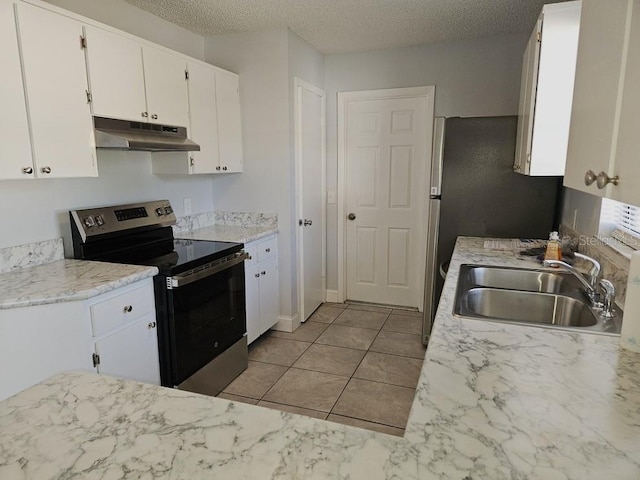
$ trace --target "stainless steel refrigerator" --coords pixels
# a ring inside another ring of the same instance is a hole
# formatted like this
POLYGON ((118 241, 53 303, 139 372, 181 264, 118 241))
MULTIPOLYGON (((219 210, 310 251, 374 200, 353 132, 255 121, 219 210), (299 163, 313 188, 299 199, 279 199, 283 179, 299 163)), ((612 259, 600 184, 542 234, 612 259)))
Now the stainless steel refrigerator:
POLYGON ((470 236, 516 238, 548 238, 549 231, 557 229, 558 208, 562 177, 531 177, 515 173, 513 169, 516 139, 517 116, 454 118, 436 118, 434 126, 434 141, 429 209, 423 333, 423 342, 427 344, 444 281, 442 275, 446 270, 458 236, 470 236))

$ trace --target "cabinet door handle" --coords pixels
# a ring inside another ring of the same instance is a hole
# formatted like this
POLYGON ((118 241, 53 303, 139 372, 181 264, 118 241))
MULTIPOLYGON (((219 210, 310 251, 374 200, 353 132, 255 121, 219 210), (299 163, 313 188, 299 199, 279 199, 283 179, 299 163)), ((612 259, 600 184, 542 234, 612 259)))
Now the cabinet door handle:
POLYGON ((619 182, 619 176, 610 177, 604 172, 600 172, 597 177, 596 182, 598 190, 599 189, 603 189, 610 183, 614 185, 615 186, 617 186, 619 182))
POLYGON ((148 116, 148 112, 142 112, 141 115, 143 118, 147 118, 148 116))
POLYGON ((128 306, 125 306, 123 310, 125 312, 123 313, 128 313, 132 312, 133 308, 131 305, 126 305, 128 306))
POLYGON ((156 328, 156 322, 150 322, 148 325, 148 329, 152 329, 156 328))
POLYGON ((158 115, 156 114, 152 114, 151 118, 155 120, 158 119, 158 115))
POLYGON ((588 170, 585 174, 584 181, 585 185, 589 186, 589 185, 593 184, 596 180, 596 175, 592 170, 588 170))
POLYGON ((29 174, 27 175, 33 174, 33 168, 31 167, 26 167, 22 168, 22 174, 29 174))
POLYGON ((46 166, 41 168, 41 172, 45 174, 50 174, 51 172, 51 168, 48 166, 46 166))

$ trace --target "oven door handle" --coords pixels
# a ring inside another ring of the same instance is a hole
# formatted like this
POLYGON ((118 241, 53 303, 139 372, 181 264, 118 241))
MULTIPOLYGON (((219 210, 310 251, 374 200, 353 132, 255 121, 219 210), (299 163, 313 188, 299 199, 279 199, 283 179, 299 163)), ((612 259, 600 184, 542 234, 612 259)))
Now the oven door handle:
POLYGON ((205 268, 192 270, 179 275, 167 277, 167 289, 173 289, 184 286, 220 272, 245 261, 244 260, 249 258, 249 254, 243 251, 234 255, 233 258, 225 262, 209 266, 205 268))

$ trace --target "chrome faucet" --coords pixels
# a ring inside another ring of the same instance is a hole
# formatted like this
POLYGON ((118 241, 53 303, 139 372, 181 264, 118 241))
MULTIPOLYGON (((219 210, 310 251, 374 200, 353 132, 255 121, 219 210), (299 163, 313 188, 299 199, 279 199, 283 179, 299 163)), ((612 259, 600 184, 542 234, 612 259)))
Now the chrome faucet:
POLYGON ((601 316, 605 318, 611 318, 615 317, 614 309, 615 295, 615 288, 611 281, 604 279, 600 279, 599 286, 602 292, 602 310, 600 313, 601 316))
MULTIPOLYGON (((571 273, 581 282, 584 287, 584 291, 593 306, 600 306, 597 296, 595 286, 592 286, 591 282, 587 280, 581 271, 566 262, 558 260, 544 260, 543 265, 547 267, 551 267, 555 266, 560 267, 571 273)), ((589 276, 591 281, 592 275, 590 274, 589 276)))
POLYGON ((599 262, 595 259, 586 255, 575 252, 574 257, 588 262, 592 265, 589 271, 589 282, 594 291, 598 285, 598 278, 601 270, 601 266, 599 262))

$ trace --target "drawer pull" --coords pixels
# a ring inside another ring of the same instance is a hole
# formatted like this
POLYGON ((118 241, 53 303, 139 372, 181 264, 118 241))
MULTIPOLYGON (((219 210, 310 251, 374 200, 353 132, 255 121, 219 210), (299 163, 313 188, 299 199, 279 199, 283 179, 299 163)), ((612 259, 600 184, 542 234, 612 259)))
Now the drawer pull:
POLYGON ((156 322, 150 322, 148 325, 148 329, 152 329, 156 328, 156 322))
POLYGON ((132 312, 133 308, 131 305, 126 305, 128 306, 125 306, 123 310, 125 312, 123 313, 128 313, 132 312))
POLYGON ((271 249, 270 248, 266 248, 265 251, 266 253, 270 253, 271 249))

